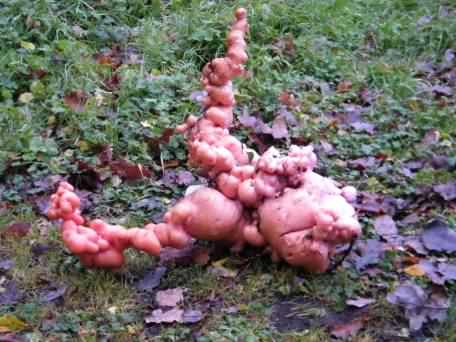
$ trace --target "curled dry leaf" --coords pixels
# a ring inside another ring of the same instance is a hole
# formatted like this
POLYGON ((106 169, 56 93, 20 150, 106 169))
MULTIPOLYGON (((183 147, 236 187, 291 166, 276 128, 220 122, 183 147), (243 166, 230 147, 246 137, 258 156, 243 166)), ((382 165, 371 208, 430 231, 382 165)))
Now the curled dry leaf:
POLYGON ((64 96, 64 102, 71 110, 75 112, 80 113, 85 111, 85 107, 88 97, 87 93, 86 93, 82 90, 76 90, 69 93, 64 96))
POLYGON ((138 180, 144 178, 148 178, 152 176, 152 172, 146 167, 140 164, 135 164, 123 159, 119 159, 121 160, 112 161, 110 165, 112 172, 123 178, 127 180, 138 180))

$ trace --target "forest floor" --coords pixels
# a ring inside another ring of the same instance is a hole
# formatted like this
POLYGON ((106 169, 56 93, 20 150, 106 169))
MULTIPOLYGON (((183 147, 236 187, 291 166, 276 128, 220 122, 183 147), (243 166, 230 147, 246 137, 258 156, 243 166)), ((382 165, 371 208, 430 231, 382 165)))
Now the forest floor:
POLYGON ((456 40, 456 4, 449 0, 255 0, 251 1, 119 0, 3 0, 0 5, 0 242, 0 341, 321 341, 345 339, 356 341, 456 341, 456 40), (116 272, 85 269, 61 244, 58 225, 45 219, 48 198, 63 177, 78 187, 86 217, 101 217, 111 222, 130 226, 159 221, 167 207, 183 194, 187 186, 204 181, 188 168, 183 137, 172 134, 172 129, 190 113, 202 112, 198 103, 200 70, 207 61, 224 53, 225 36, 235 6, 246 5, 250 21, 248 76, 236 81, 236 137, 261 151, 272 145, 285 148, 291 144, 313 144, 320 159, 317 172, 360 189, 356 206, 364 232, 347 259, 331 273, 310 275, 284 264, 273 264, 261 250, 248 250, 236 256, 211 244, 199 243, 180 253, 168 250, 158 259, 129 250, 127 266, 116 272))

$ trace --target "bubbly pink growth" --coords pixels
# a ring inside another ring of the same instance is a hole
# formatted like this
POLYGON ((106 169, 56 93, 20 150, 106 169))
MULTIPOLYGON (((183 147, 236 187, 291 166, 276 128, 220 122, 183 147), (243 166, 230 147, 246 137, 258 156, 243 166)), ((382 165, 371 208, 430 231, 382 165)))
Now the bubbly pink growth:
POLYGON ((80 202, 71 185, 63 181, 51 199, 50 219, 62 218, 64 222, 62 232, 63 240, 69 250, 80 257, 83 264, 88 266, 118 268, 124 263, 123 251, 131 246, 152 255, 159 255, 162 247, 184 248, 193 238, 205 240, 224 242, 237 252, 247 244, 270 249, 274 261, 283 260, 294 266, 301 267, 310 272, 323 272, 327 270, 337 245, 351 242, 362 233, 354 208, 349 204, 356 199, 356 189, 350 186, 340 188, 337 183, 314 172, 317 158, 311 146, 293 146, 285 153, 271 147, 261 157, 254 152, 250 160, 248 150, 229 130, 233 123, 233 112, 235 101, 232 79, 244 74, 244 65, 248 59, 245 37, 249 29, 246 9, 240 8, 235 11, 235 18, 227 37, 227 55, 208 62, 203 68, 201 82, 207 94, 203 101, 204 113, 200 118, 190 115, 185 122, 177 127, 175 131, 186 134, 190 163, 214 181, 214 188, 201 187, 187 195, 166 213, 164 223, 147 225, 143 228, 126 229, 120 226, 110 225, 101 220, 95 220, 85 225, 80 212, 80 202))

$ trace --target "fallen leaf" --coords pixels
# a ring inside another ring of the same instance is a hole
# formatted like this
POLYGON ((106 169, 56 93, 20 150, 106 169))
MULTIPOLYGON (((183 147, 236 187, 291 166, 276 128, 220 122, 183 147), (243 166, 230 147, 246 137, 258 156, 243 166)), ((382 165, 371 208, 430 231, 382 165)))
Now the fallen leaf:
POLYGON ((404 245, 406 247, 421 255, 427 255, 428 253, 428 251, 427 251, 419 238, 419 237, 414 236, 410 238, 408 238, 406 239, 404 245))
POLYGON ((163 307, 174 307, 184 299, 183 297, 184 289, 182 288, 173 288, 175 289, 170 289, 159 291, 156 294, 156 295, 155 299, 158 306, 163 307))
POLYGON ((411 213, 405 217, 400 221, 400 224, 405 225, 410 225, 418 223, 421 219, 420 216, 415 213, 411 213))
POLYGON ((7 227, 5 231, 4 230, 4 235, 9 236, 17 237, 20 238, 25 236, 30 232, 31 228, 31 224, 27 222, 16 222, 7 227))
POLYGON ((350 91, 352 88, 352 82, 347 80, 343 80, 338 84, 336 89, 338 93, 344 93, 350 91))
POLYGON ((355 131, 364 131, 370 134, 374 134, 376 126, 373 124, 368 122, 362 121, 364 122, 354 122, 349 125, 355 129, 355 131))
POLYGON ((359 170, 362 170, 371 169, 377 166, 378 166, 379 162, 375 157, 370 156, 368 157, 360 158, 353 160, 349 161, 348 164, 350 167, 355 168, 359 170))
POLYGON ((106 89, 111 92, 115 92, 115 91, 119 90, 122 79, 120 75, 118 73, 114 73, 111 77, 107 78, 103 83, 106 89))
POLYGON ((0 316, 0 333, 21 331, 27 328, 27 324, 23 321, 19 319, 15 316, 10 314, 8 314, 0 316))
POLYGON ((78 25, 74 25, 73 27, 72 25, 72 30, 75 35, 80 38, 81 38, 87 35, 87 31, 83 29, 78 25))
POLYGON ((434 65, 430 62, 417 62, 415 66, 416 71, 420 74, 432 74, 434 71, 434 65))
POLYGON ((431 22, 433 17, 429 15, 425 15, 418 19, 417 24, 416 24, 418 28, 420 28, 431 22))
POLYGON ((276 54, 281 55, 285 55, 293 59, 296 55, 296 47, 294 42, 293 37, 291 34, 287 34, 287 35, 277 38, 271 46, 271 48, 276 54))
POLYGON ((109 66, 113 68, 113 69, 117 69, 122 63, 121 58, 121 49, 117 46, 112 47, 114 48, 108 49, 99 53, 95 54, 95 59, 97 64, 109 66))
POLYGON ((23 297, 23 294, 18 290, 15 282, 14 281, 10 281, 5 284, 7 285, 2 285, 0 288, 0 305, 8 305, 15 304, 20 301, 23 297))
POLYGON ((385 243, 377 240, 370 239, 368 240, 361 240, 357 242, 355 248, 359 254, 353 257, 355 263, 355 267, 358 271, 362 271, 364 269, 368 266, 374 265, 378 263, 383 257, 385 250, 385 243))
POLYGON ((423 269, 425 273, 434 284, 441 285, 445 284, 445 282, 450 281, 456 281, 456 264, 441 263, 437 263, 427 260, 421 260, 420 265, 423 269))
POLYGON ((176 308, 173 308, 164 312, 162 309, 157 309, 152 311, 151 315, 145 317, 145 323, 148 324, 154 323, 156 324, 161 323, 165 323, 182 322, 183 318, 184 310, 176 308))
POLYGON ((338 338, 347 338, 356 335, 359 331, 364 325, 364 320, 363 318, 359 318, 352 321, 345 323, 336 324, 331 330, 331 335, 332 335, 338 338))
POLYGON ((381 216, 376 218, 374 222, 374 227, 376 231, 380 236, 386 240, 387 240, 392 237, 397 236, 398 232, 398 230, 396 226, 396 224, 392 217, 388 215, 383 215, 381 216))
POLYGON ((434 220, 425 226, 423 233, 421 235, 421 239, 424 245, 428 250, 445 252, 448 253, 452 253, 456 251, 456 233, 454 230, 450 230, 446 223, 439 220, 434 220))
POLYGON ((430 165, 435 169, 450 169, 450 159, 448 156, 444 155, 433 155, 430 161, 430 165))
POLYGON ((298 120, 297 120, 295 115, 291 112, 284 106, 281 106, 278 111, 277 113, 277 117, 281 117, 285 119, 286 123, 291 126, 295 126, 298 125, 298 120))
POLYGON ((152 172, 146 167, 140 164, 135 164, 123 159, 119 159, 121 160, 116 160, 111 162, 110 167, 113 173, 114 173, 125 179, 130 181, 137 180, 144 178, 149 178, 152 176, 152 172))
POLYGON ((42 255, 50 251, 51 250, 51 246, 47 244, 38 243, 34 243, 31 248, 31 251, 34 258, 37 258, 42 255))
POLYGON ((87 93, 86 93, 82 90, 76 90, 69 93, 64 96, 64 103, 73 111, 79 113, 81 113, 85 111, 85 107, 88 97, 87 93))
POLYGON ((279 95, 278 99, 280 103, 287 107, 291 109, 294 109, 299 108, 300 104, 298 100, 296 99, 295 95, 287 91, 282 91, 279 95))
POLYGON ((192 184, 195 180, 194 176, 193 175, 190 171, 184 170, 178 170, 176 174, 176 183, 179 185, 184 185, 186 186, 192 184))
POLYGON ((437 144, 440 139, 440 132, 436 129, 431 129, 427 132, 426 133, 421 142, 422 145, 427 146, 437 144))
POLYGON ((453 95, 453 89, 447 86, 441 85, 435 85, 431 88, 434 93, 439 96, 445 96, 449 97, 453 95))
POLYGON ((34 49, 35 51, 35 45, 33 43, 26 41, 20 41, 20 44, 21 48, 22 48, 33 51, 34 49))
POLYGON ((417 331, 421 329, 423 324, 430 320, 437 320, 441 321, 446 318, 449 305, 449 299, 442 289, 435 287, 430 291, 426 291, 418 285, 408 282, 401 284, 392 292, 387 295, 387 301, 392 304, 398 305, 404 308, 406 317, 409 321, 409 326, 412 331, 417 331))
POLYGON ((193 263, 192 257, 193 251, 195 247, 193 243, 192 243, 181 249, 177 249, 169 247, 162 248, 160 252, 160 264, 166 263, 170 263, 181 264, 185 265, 193 263))
POLYGON ((262 134, 272 134, 272 129, 258 116, 249 115, 247 109, 248 108, 245 108, 242 115, 237 117, 241 125, 247 128, 251 128, 255 133, 262 134))
POLYGON ((105 144, 101 146, 101 149, 97 156, 99 161, 101 165, 108 165, 113 159, 113 149, 112 145, 108 144, 105 144))
POLYGON ((27 104, 31 102, 34 98, 33 94, 29 92, 24 92, 26 93, 22 93, 18 98, 18 101, 24 104, 27 104))
POLYGON ((142 291, 146 291, 154 289, 160 285, 161 278, 166 274, 167 270, 167 268, 163 266, 159 266, 145 275, 143 279, 142 279, 137 283, 136 288, 137 288, 142 291))
POLYGON ((449 64, 452 63, 455 58, 455 52, 451 49, 447 49, 445 52, 444 57, 444 61, 449 64))
POLYGON ((287 124, 285 118, 279 116, 274 119, 274 120, 272 124, 272 135, 274 139, 281 139, 288 138, 289 134, 287 124))
POLYGON ((207 265, 210 260, 210 252, 208 248, 204 247, 198 247, 194 249, 192 254, 192 258, 195 263, 202 266, 207 265))
POLYGON ((158 199, 155 197, 147 197, 149 198, 144 198, 136 202, 130 204, 131 209, 136 210, 140 209, 147 210, 152 210, 154 209, 162 206, 162 202, 158 199))
POLYGON ((22 337, 15 333, 8 333, 0 335, 0 342, 24 342, 24 340, 22 338, 22 337))
POLYGON ((325 140, 321 140, 319 143, 319 145, 324 152, 329 155, 334 155, 335 151, 335 150, 334 146, 327 141, 325 140))
POLYGON ((38 69, 32 69, 31 68, 29 77, 32 79, 37 80, 41 79, 47 75, 48 75, 49 72, 47 70, 40 68, 36 68, 38 69))
POLYGON ((424 276, 426 274, 422 267, 421 268, 420 264, 415 264, 405 268, 404 271, 407 274, 411 276, 418 277, 424 276))
POLYGON ((203 319, 204 317, 203 313, 198 310, 193 310, 189 309, 185 310, 176 308, 173 308, 164 312, 162 309, 157 309, 153 311, 150 315, 145 318, 145 323, 148 324, 155 323, 153 324, 166 323, 171 323, 175 322, 182 323, 190 323, 188 324, 196 323, 203 319))
POLYGON ((358 308, 360 308, 364 307, 368 305, 376 302, 376 300, 372 298, 365 298, 357 297, 359 298, 347 300, 346 303, 348 305, 354 306, 358 308))
POLYGON ((437 185, 433 187, 433 190, 437 193, 446 201, 450 201, 456 199, 456 182, 447 182, 449 183, 437 185))
POLYGON ((62 297, 65 293, 67 289, 67 286, 63 285, 64 286, 54 286, 49 289, 44 290, 41 294, 40 297, 40 302, 43 303, 49 303, 54 301, 62 297))
POLYGON ((10 259, 0 260, 0 271, 7 271, 11 269, 15 264, 14 260, 10 259))
POLYGON ((197 90, 199 91, 194 91, 191 93, 189 99, 197 103, 202 104, 204 100, 207 96, 208 95, 206 91, 205 91, 197 90))
POLYGON ((225 258, 220 260, 212 262, 210 270, 212 273, 218 276, 225 278, 234 278, 238 275, 238 270, 225 267, 224 264, 228 259, 229 258, 225 258))
POLYGON ((182 322, 185 323, 189 323, 191 324, 196 323, 200 321, 204 318, 204 314, 199 310, 194 310, 188 309, 184 311, 182 318, 182 322))

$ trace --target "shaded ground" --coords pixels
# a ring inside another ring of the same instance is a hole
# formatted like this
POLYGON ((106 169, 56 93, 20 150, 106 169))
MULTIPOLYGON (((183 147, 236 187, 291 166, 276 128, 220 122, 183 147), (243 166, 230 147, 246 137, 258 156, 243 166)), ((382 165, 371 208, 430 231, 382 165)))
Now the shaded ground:
POLYGON ((80 189, 86 215, 132 226, 158 220, 166 209, 191 184, 205 181, 186 171, 186 155, 182 137, 171 135, 171 129, 189 113, 198 113, 199 72, 206 61, 223 52, 224 37, 234 7, 246 2, 208 1, 37 1, 5 0, 0 5, 0 33, 2 40, 0 71, 0 340, 62 340, 267 341, 319 341, 347 337, 355 341, 456 340, 456 265, 456 147, 455 103, 456 83, 456 5, 450 1, 399 0, 329 1, 250 1, 249 76, 237 82, 237 136, 259 150, 271 145, 285 147, 292 143, 313 143, 321 160, 318 171, 361 190, 357 205, 365 233, 348 259, 332 273, 311 276, 284 265, 271 264, 268 257, 255 249, 238 256, 211 245, 200 245, 178 256, 168 251, 160 261, 131 251, 127 268, 114 272, 85 270, 62 246, 56 225, 44 219, 48 197, 61 177, 66 177, 80 189), (178 300, 175 304, 161 305, 156 296, 178 300), (166 312, 174 323, 160 323, 166 312))

